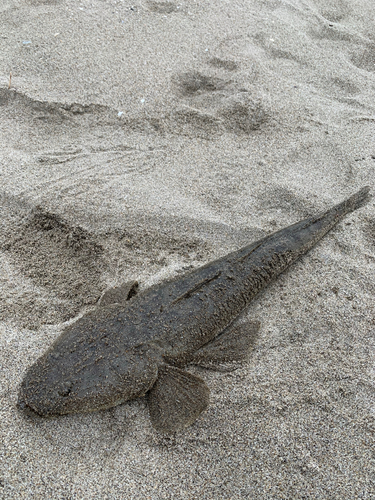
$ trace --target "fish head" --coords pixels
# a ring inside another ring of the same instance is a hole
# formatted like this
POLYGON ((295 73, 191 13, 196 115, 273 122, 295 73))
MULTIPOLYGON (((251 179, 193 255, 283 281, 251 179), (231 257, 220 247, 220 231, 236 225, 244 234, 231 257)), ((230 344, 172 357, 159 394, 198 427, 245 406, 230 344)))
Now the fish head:
POLYGON ((133 346, 122 351, 114 346, 97 343, 91 346, 87 344, 82 346, 69 343, 68 349, 64 338, 55 343, 52 348, 34 363, 27 372, 21 385, 19 395, 19 407, 32 410, 43 417, 73 413, 89 412, 109 408, 143 395, 151 388, 157 379, 158 367, 154 356, 149 347, 143 345, 133 346))

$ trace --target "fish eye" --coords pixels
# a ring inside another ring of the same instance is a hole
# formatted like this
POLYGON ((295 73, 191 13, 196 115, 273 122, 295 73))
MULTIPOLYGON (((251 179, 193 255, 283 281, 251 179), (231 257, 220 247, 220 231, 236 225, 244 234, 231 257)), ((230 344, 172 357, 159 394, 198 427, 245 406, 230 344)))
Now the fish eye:
POLYGON ((67 381, 61 385, 58 391, 58 394, 63 397, 65 397, 69 395, 71 391, 73 385, 71 381, 67 381))

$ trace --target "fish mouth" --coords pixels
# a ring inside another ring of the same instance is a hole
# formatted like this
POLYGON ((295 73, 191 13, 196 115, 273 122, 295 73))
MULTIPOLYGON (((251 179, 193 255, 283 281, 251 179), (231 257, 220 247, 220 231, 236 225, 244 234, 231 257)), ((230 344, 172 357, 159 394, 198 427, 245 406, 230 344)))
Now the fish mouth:
POLYGON ((24 386, 24 381, 19 390, 18 397, 16 405, 18 412, 27 417, 38 418, 47 416, 47 414, 41 411, 37 404, 33 404, 32 400, 27 393, 24 386))
POLYGON ((49 415, 41 414, 25 401, 23 398, 19 397, 17 402, 16 407, 19 413, 26 417, 30 417, 34 419, 37 418, 43 419, 48 418, 52 418, 53 416, 54 415, 49 415))
POLYGON ((46 405, 39 400, 35 398, 31 398, 21 390, 18 398, 17 405, 18 410, 27 415, 32 416, 36 416, 45 418, 54 417, 64 412, 58 412, 57 408, 50 404, 46 405))
POLYGON ((20 393, 17 403, 17 409, 26 416, 47 419, 51 419, 55 417, 78 413, 90 413, 98 411, 105 410, 124 403, 126 399, 122 397, 118 397, 116 400, 106 401, 96 401, 94 405, 91 401, 91 405, 84 401, 82 401, 79 407, 67 398, 63 397, 56 399, 54 403, 50 401, 52 400, 44 401, 38 398, 31 399, 20 392, 20 393))
POLYGON ((97 411, 104 410, 123 403, 128 399, 116 391, 111 394, 98 392, 81 391, 80 386, 76 387, 73 381, 65 381, 54 384, 42 383, 41 385, 40 380, 36 381, 31 378, 30 382, 27 378, 22 383, 19 392, 17 407, 25 414, 48 418, 65 415, 79 413, 89 413, 97 411))
POLYGON ((69 412, 64 410, 68 401, 68 397, 71 392, 73 384, 69 382, 54 384, 48 384, 47 380, 35 376, 33 366, 22 382, 19 391, 17 405, 18 409, 26 413, 32 413, 41 417, 51 417, 69 412))

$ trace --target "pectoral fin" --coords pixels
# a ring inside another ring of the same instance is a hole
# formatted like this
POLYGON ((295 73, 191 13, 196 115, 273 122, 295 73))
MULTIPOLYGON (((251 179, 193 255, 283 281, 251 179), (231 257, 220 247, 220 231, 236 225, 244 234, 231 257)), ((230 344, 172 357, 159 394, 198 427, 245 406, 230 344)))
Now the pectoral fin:
POLYGON ((133 280, 125 283, 119 286, 114 287, 109 289, 104 292, 99 300, 98 306, 103 307, 114 304, 124 304, 132 297, 137 293, 138 286, 138 282, 133 280))
POLYGON ((209 390, 205 382, 198 377, 180 369, 175 367, 166 365, 160 369, 158 379, 149 393, 148 399, 150 416, 152 423, 156 430, 166 433, 175 432, 192 424, 207 407, 209 403, 209 390))
POLYGON ((236 369, 240 363, 244 362, 248 358, 255 343, 260 326, 260 322, 248 322, 229 327, 221 334, 212 341, 196 351, 189 363, 206 368, 226 371, 236 369))

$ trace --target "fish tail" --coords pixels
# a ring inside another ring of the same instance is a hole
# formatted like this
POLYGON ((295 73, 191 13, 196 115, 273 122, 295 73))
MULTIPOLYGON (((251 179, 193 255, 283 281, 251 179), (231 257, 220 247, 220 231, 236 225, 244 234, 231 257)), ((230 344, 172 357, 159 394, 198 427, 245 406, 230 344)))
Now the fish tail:
POLYGON ((337 211, 342 213, 344 215, 349 213, 361 207, 367 203, 371 197, 369 193, 371 187, 367 186, 356 193, 340 204, 336 206, 337 211))
POLYGON ((330 209, 316 216, 309 219, 307 223, 314 224, 321 224, 326 227, 326 232, 330 229, 348 214, 354 211, 362 206, 367 203, 370 198, 369 192, 371 187, 367 186, 356 193, 342 202, 338 204, 330 209))
POLYGON ((369 192, 370 188, 366 186, 356 193, 347 199, 328 210, 294 225, 290 226, 295 234, 301 231, 300 236, 305 242, 302 253, 303 253, 309 249, 331 229, 347 215, 365 204, 370 198, 369 192))

